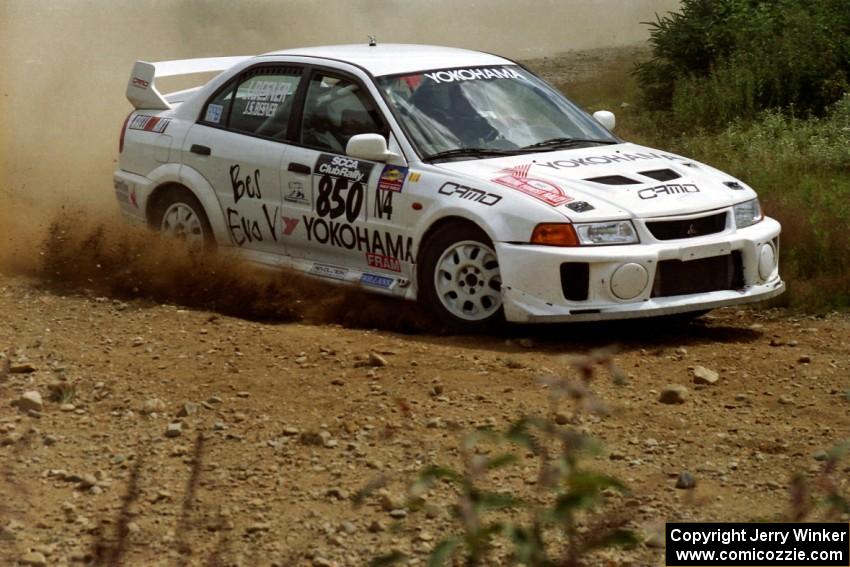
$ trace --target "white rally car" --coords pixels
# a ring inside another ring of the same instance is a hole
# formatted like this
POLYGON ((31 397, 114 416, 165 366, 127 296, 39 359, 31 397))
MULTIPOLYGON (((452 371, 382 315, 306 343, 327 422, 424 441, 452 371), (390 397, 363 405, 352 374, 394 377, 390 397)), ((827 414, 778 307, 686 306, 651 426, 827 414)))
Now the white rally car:
POLYGON ((120 166, 113 176, 117 197, 125 217, 196 245, 237 248, 250 261, 290 269, 421 302, 451 325, 482 326, 501 318, 517 322, 552 322, 618 319, 697 312, 775 297, 785 289, 778 272, 779 223, 762 215, 755 191, 739 180, 694 160, 622 141, 612 134, 614 114, 602 111, 590 116, 520 64, 494 55, 447 47, 363 44, 286 50, 258 56, 135 63, 126 93, 135 108, 121 129, 120 166), (225 70, 203 86, 163 97, 154 86, 155 77, 225 70))

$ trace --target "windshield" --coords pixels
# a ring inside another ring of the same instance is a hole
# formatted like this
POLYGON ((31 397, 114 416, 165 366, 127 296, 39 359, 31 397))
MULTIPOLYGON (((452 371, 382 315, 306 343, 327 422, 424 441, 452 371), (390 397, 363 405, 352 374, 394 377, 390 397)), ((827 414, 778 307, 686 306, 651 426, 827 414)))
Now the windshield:
POLYGON ((484 157, 619 142, 614 136, 590 116, 544 82, 517 65, 495 67, 459 68, 384 77, 378 77, 377 82, 423 159, 484 157))

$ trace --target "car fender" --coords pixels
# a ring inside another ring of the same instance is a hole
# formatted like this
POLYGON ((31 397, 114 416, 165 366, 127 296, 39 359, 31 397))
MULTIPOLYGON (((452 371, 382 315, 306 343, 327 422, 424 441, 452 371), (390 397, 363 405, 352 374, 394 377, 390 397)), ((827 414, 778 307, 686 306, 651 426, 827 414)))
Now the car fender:
POLYGON ((230 232, 226 227, 222 208, 214 189, 200 172, 191 167, 181 165, 179 171, 179 183, 187 187, 195 196, 204 208, 217 243, 220 246, 233 246, 232 239, 230 232))
POLYGON ((176 163, 166 163, 157 166, 152 170, 147 173, 144 177, 146 185, 145 190, 137 193, 138 206, 141 211, 145 211, 145 216, 149 223, 151 221, 149 207, 151 201, 151 197, 163 186, 175 184, 181 184, 179 172, 180 164, 176 163))

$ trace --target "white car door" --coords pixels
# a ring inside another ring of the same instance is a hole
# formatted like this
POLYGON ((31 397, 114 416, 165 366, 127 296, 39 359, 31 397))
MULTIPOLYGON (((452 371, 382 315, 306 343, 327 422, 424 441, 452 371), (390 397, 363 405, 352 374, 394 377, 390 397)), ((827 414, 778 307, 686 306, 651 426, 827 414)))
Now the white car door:
POLYGON ((254 252, 257 260, 276 264, 279 256, 286 253, 285 228, 282 211, 281 169, 287 147, 285 143, 292 109, 302 70, 294 66, 264 65, 248 69, 215 94, 205 106, 197 123, 190 130, 183 144, 184 165, 198 170, 215 189, 233 245, 254 252))
MULTIPOLYGON (((406 168, 349 157, 345 153, 346 142, 353 134, 378 133, 388 136, 389 131, 369 92, 355 79, 341 73, 313 70, 304 100, 299 143, 290 147, 285 158, 284 177, 284 224, 292 229, 287 238, 288 253, 295 257, 366 272, 377 272, 388 277, 366 278, 364 284, 390 288, 394 278, 402 273, 402 263, 413 264, 411 226, 397 222, 400 216, 394 216, 393 207, 407 172, 406 168)), ((342 271, 327 271, 326 276, 343 278, 342 271)))

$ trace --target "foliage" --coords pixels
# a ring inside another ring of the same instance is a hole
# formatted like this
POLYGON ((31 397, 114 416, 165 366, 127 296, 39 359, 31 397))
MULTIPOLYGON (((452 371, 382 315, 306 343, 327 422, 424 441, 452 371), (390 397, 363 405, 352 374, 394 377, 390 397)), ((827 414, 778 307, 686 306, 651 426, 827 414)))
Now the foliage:
POLYGON ((834 447, 826 453, 822 468, 811 483, 803 473, 797 473, 792 478, 790 488, 790 500, 791 508, 788 520, 795 522, 817 519, 824 521, 838 521, 850 514, 850 499, 841 493, 840 486, 842 475, 839 466, 842 459, 850 453, 850 438, 834 447))
POLYGON ((753 122, 734 121, 720 133, 703 133, 671 139, 665 147, 708 163, 744 180, 758 191, 767 213, 782 222, 781 259, 783 277, 789 284, 789 292, 781 299, 790 306, 815 311, 850 306, 850 268, 845 260, 850 257, 850 235, 845 229, 850 216, 850 93, 831 108, 827 117, 802 120, 777 111, 764 112, 753 122))
POLYGON ((787 110, 768 110, 757 113, 753 120, 735 119, 718 130, 696 129, 685 127, 667 111, 651 111, 635 102, 639 96, 638 85, 628 74, 628 60, 613 62, 591 80, 559 86, 589 110, 617 109, 617 133, 626 140, 679 153, 711 165, 744 181, 757 191, 767 214, 782 223, 780 267, 789 290, 773 303, 811 312, 850 308, 850 233, 845 229, 850 219, 850 92, 828 109, 824 116, 803 118, 787 110))
MULTIPOLYGON (((607 352, 599 352, 573 360, 573 368, 581 375, 579 380, 556 377, 541 379, 550 393, 550 416, 529 416, 521 418, 501 431, 483 428, 464 435, 460 450, 462 466, 461 470, 434 464, 425 468, 409 486, 408 508, 419 509, 425 496, 439 484, 451 486, 457 499, 448 512, 461 530, 442 538, 432 549, 428 565, 434 567, 449 564, 455 556, 462 556, 465 566, 493 565, 496 539, 507 540, 510 550, 507 559, 510 563, 537 567, 561 566, 578 567, 592 550, 613 546, 632 546, 638 543, 635 534, 623 527, 628 519, 605 507, 608 494, 628 491, 619 479, 582 467, 582 459, 599 449, 594 441, 576 429, 558 424, 568 420, 558 410, 561 399, 572 400, 575 410, 572 421, 576 422, 581 411, 604 415, 606 408, 592 393, 589 386, 597 366, 602 365, 609 369, 616 382, 623 380, 607 352), (537 494, 533 497, 523 497, 514 492, 492 488, 492 476, 511 467, 523 469, 526 457, 537 461, 538 473, 534 483, 537 494), (606 513, 593 515, 604 508, 606 513)), ((404 560, 405 556, 397 551, 375 559, 371 565, 390 565, 404 560)), ((361 502, 378 484, 374 484, 357 498, 361 502)))
POLYGON ((846 0, 820 0, 813 2, 799 2, 795 0, 683 0, 680 12, 657 17, 650 25, 652 58, 638 65, 637 76, 647 108, 654 110, 671 110, 678 123, 710 127, 724 124, 735 118, 753 119, 760 110, 784 108, 803 116, 821 115, 847 91, 850 84, 850 3, 846 0))

